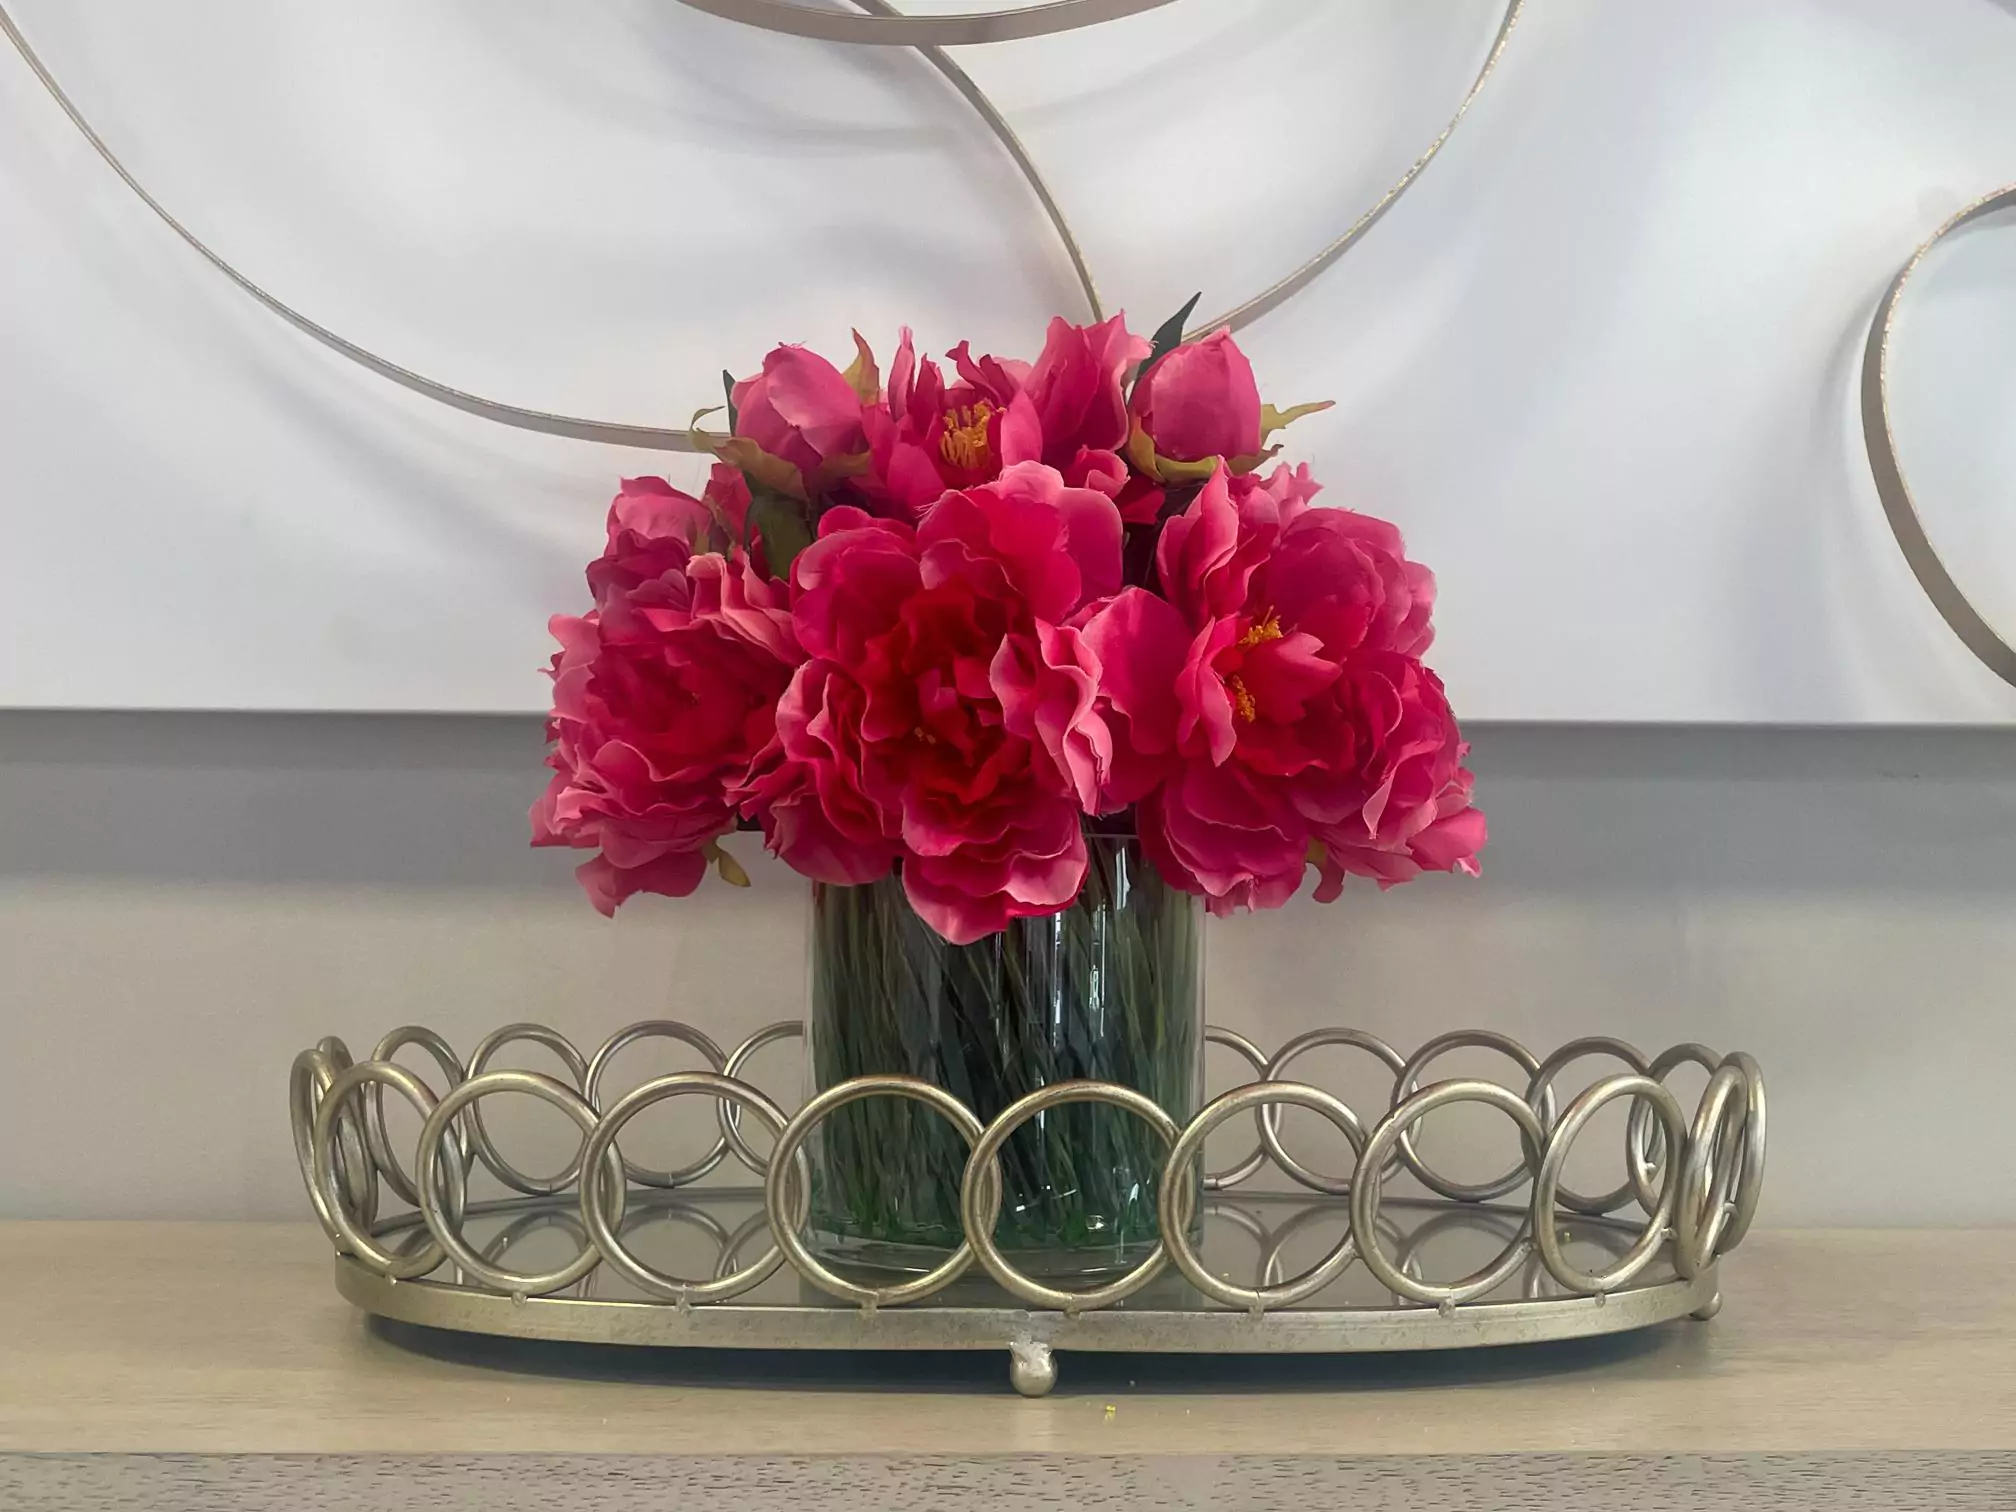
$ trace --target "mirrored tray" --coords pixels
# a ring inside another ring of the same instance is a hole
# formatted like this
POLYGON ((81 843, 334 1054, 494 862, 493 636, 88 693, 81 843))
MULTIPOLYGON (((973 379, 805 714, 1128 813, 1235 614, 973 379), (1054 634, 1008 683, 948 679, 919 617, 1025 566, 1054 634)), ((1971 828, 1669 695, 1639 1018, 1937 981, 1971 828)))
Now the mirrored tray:
POLYGON ((948 1094, 906 1077, 869 1077, 822 1094, 789 1119, 738 1074, 754 1052, 798 1031, 774 1024, 727 1055, 692 1027, 658 1020, 628 1027, 588 1056, 544 1025, 510 1025, 486 1038, 466 1066, 440 1037, 413 1026, 393 1032, 360 1064, 333 1038, 299 1056, 290 1088, 296 1148, 317 1214, 335 1245, 338 1290, 366 1312, 400 1322, 480 1334, 629 1346, 850 1350, 1006 1350, 1017 1390, 1040 1396, 1056 1382, 1055 1350, 1251 1354, 1440 1350, 1546 1342, 1616 1333, 1719 1310, 1718 1260, 1743 1239, 1761 1191, 1765 1126, 1764 1082, 1754 1060, 1684 1044, 1650 1059, 1617 1040, 1581 1039, 1542 1060, 1507 1038, 1478 1030, 1442 1035, 1408 1057, 1359 1030, 1306 1034, 1270 1058, 1230 1031, 1209 1031, 1259 1073, 1173 1132, 1163 1177, 1161 1243, 1128 1272, 1065 1289, 1023 1273, 991 1241, 999 1141, 1021 1121, 1066 1101, 1143 1102, 1127 1089, 1086 1081, 1043 1088, 979 1129, 965 1181, 966 1246, 925 1276, 836 1270, 803 1241, 803 1141, 832 1109, 856 1097, 901 1095, 948 1110, 948 1094), (1498 1109, 1519 1153, 1500 1178, 1466 1185, 1429 1165, 1415 1136, 1428 1114, 1467 1101, 1498 1109), (501 1156, 475 1105, 495 1093, 529 1094, 567 1114, 583 1136, 573 1160, 557 1176, 531 1177, 501 1156), (719 1136, 710 1154, 681 1171, 651 1171, 624 1157, 616 1136, 643 1109, 681 1097, 715 1102, 719 1136), (1324 1045, 1372 1054, 1394 1075, 1389 1104, 1371 1124, 1333 1094, 1283 1075, 1291 1061, 1324 1045), (1624 1111, 1624 1182, 1609 1192, 1579 1193, 1563 1179, 1572 1147, 1596 1114, 1615 1103, 1624 1111), (619 1097, 602 1098, 603 1071, 625 1047, 653 1037, 684 1042, 714 1069, 654 1077, 619 1097), (1282 1147, 1281 1113, 1291 1106, 1319 1115, 1346 1137, 1357 1162, 1347 1174, 1313 1171, 1282 1147), (1499 1052, 1519 1068, 1522 1091, 1484 1080, 1423 1080, 1432 1061, 1462 1047, 1499 1052), (1205 1136, 1249 1115, 1260 1137, 1255 1152, 1227 1171, 1200 1172, 1205 1136), (558 1055, 572 1080, 487 1067, 502 1046, 533 1042, 558 1055), (389 1091, 425 1120, 413 1155, 396 1156, 384 1120, 389 1091), (1554 1089, 1565 1066, 1595 1057, 1624 1064, 1562 1104, 1554 1089), (694 1186, 731 1156, 766 1178, 762 1189, 694 1186), (1665 1084, 1687 1063, 1709 1076, 1691 1119, 1665 1084), (1311 1190, 1261 1194, 1239 1189, 1268 1167, 1311 1190), (519 1195, 484 1203, 468 1196, 479 1169, 519 1195), (417 1048, 448 1084, 443 1092, 393 1057, 417 1048), (768 1159, 743 1136, 748 1122, 764 1124, 786 1159, 768 1159), (1387 1196, 1389 1183, 1412 1177, 1430 1196, 1387 1196), (385 1192, 411 1210, 380 1214, 385 1192))

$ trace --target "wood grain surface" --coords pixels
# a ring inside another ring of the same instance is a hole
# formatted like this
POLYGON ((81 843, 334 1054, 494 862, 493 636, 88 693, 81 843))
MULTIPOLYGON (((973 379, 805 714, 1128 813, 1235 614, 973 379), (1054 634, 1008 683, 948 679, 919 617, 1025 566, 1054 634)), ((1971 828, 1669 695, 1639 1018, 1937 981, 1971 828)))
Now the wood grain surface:
POLYGON ((1246 1512, 1320 1512, 1359 1507, 1428 1512, 1734 1512, 1822 1512, 2005 1511, 2016 1504, 2016 1454, 1877 1453, 1844 1455, 1184 1456, 1001 1455, 908 1457, 666 1456, 0 1456, 0 1505, 15 1512, 242 1512, 284 1508, 288 1512, 603 1512, 619 1508, 733 1508, 737 1512, 932 1512, 982 1505, 1005 1512, 1215 1508, 1246 1512))
MULTIPOLYGON (((199 1462, 229 1480, 232 1455, 689 1456, 711 1474, 761 1476, 753 1466, 812 1464, 822 1456, 896 1456, 926 1468, 976 1456, 1057 1455, 1056 1475, 1096 1475, 1083 1457, 1220 1463, 1352 1457, 1363 1475, 1403 1476, 1377 1456, 1577 1456, 1595 1477, 1652 1457, 1677 1456, 1674 1473, 1749 1475, 1798 1479, 1798 1456, 1902 1466, 1931 1451, 2005 1500, 1939 1504, 2016 1506, 2007 1457, 1950 1458, 1954 1451, 2016 1451, 2016 1232, 1760 1232, 1725 1266, 1723 1315, 1610 1340, 1436 1357, 1201 1360, 1177 1357, 1062 1355, 1058 1394, 1032 1402, 1011 1395, 999 1355, 799 1356, 613 1351, 382 1331, 335 1297, 326 1242, 314 1225, 0 1224, 0 1453, 194 1455, 201 1460, 105 1460, 106 1505, 146 1505, 147 1480, 199 1462)), ((21 1488, 60 1461, 16 1459, 5 1470, 21 1488)), ((550 1507, 601 1506, 589 1491, 550 1507)), ((347 1507, 352 1501, 304 1499, 289 1505, 347 1507)), ((259 1475, 292 1473, 264 1459, 259 1475)))

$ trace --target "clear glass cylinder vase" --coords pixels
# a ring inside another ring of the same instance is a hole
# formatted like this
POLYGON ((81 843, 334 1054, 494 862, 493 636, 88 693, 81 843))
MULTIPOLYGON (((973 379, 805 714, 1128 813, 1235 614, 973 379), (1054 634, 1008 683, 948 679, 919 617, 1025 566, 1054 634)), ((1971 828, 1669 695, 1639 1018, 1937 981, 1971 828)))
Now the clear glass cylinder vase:
MULTIPOLYGON (((965 946, 948 944, 913 912, 895 875, 859 887, 815 884, 812 895, 810 1057, 816 1091, 865 1074, 907 1073, 951 1091, 986 1124, 1032 1089, 1075 1078, 1113 1082, 1146 1094, 1183 1125, 1202 1099, 1202 919, 1198 900, 1164 883, 1129 835, 1088 835, 1089 873, 1077 901, 1057 915, 1013 921, 1004 932, 965 946)), ((1001 1153, 1005 1193, 995 1242, 1031 1275, 1085 1274, 1131 1265, 1156 1242, 1158 1186, 1167 1146, 1144 1120, 1109 1104, 1071 1104, 1036 1115, 1008 1139, 1001 1153)), ((878 1096, 834 1110, 812 1137, 811 1241, 825 1258, 845 1264, 911 1270, 934 1266, 961 1241, 958 1194, 968 1148, 959 1133, 937 1113, 911 1100, 878 1096)))

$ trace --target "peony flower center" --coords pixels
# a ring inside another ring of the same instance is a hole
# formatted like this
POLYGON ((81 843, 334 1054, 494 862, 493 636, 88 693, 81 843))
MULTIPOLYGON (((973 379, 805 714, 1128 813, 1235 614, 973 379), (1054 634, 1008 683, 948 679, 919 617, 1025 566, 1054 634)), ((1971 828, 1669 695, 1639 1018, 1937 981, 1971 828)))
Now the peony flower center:
POLYGON ((974 471, 984 469, 990 461, 989 422, 995 407, 983 398, 971 406, 960 406, 947 411, 945 417, 946 426, 939 443, 940 454, 947 464, 961 470, 974 471))
MULTIPOLYGON (((1270 610, 1262 619, 1251 624, 1235 644, 1238 650, 1245 651, 1266 643, 1280 640, 1284 633, 1279 622, 1278 614, 1270 610)), ((1225 678, 1226 687, 1233 704, 1236 717, 1243 722, 1252 723, 1257 719, 1257 704, 1241 676, 1235 672, 1225 678)))
POLYGON ((1249 626, 1237 643, 1241 649, 1250 649, 1261 644, 1281 640, 1284 634, 1276 612, 1269 610, 1263 619, 1249 626))

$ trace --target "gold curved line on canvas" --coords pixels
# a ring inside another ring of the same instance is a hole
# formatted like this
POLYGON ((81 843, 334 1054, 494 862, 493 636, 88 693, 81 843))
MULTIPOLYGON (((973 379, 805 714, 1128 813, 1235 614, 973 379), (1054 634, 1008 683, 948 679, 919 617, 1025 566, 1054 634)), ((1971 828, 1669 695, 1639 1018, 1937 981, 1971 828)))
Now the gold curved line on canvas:
POLYGON ((1865 443, 1880 500, 1893 534, 1918 583, 1946 624, 1979 660, 2004 681, 2016 687, 2016 648, 1981 615, 1949 572, 1930 539, 1900 466, 1889 404, 1890 351, 1903 293, 1926 257, 1948 234, 1998 211, 2016 208, 2016 183, 1979 198, 1953 215, 1920 245, 1889 286, 1875 311, 1864 353, 1860 398, 1865 443))
POLYGON ((971 45, 1055 35, 1159 8, 1172 0, 1052 0, 1048 4, 934 17, 917 17, 880 7, 872 16, 814 9, 791 0, 681 0, 690 7, 718 17, 765 30, 817 40, 849 44, 917 47, 971 45))
MULTIPOLYGON (((577 417, 529 408, 481 396, 420 374, 353 342, 312 319, 253 281, 177 219, 135 176, 97 132, 28 42, 4 4, 0 4, 0 28, 42 86, 108 167, 179 238, 252 299, 302 333, 370 371, 416 393, 481 418, 535 432, 639 449, 688 453, 699 449, 694 431, 577 417)), ((1094 319, 1104 314, 1088 263, 1055 198, 1020 139, 971 77, 936 46, 923 46, 917 50, 974 107, 1014 161, 1061 239, 1094 319)), ((897 14, 882 0, 853 0, 865 10, 888 15, 897 14)))
MULTIPOLYGON (((535 432, 638 449, 684 452, 700 449, 692 430, 598 420, 529 408, 481 396, 420 374, 341 336, 264 289, 197 236, 147 190, 97 132, 30 45, 4 4, 0 4, 0 28, 43 87, 106 165, 180 239, 250 297, 302 333, 361 366, 413 392, 481 418, 535 432)), ((1432 144, 1370 210, 1312 259, 1257 296, 1192 329, 1192 336, 1220 328, 1239 328, 1280 305, 1335 262, 1384 215, 1442 149, 1495 68, 1524 7, 1524 0, 1511 0, 1491 50, 1458 109, 1432 144)), ((978 84, 936 44, 912 44, 981 117, 1015 163, 1062 242, 1093 319, 1104 318, 1102 303, 1086 256, 1061 207, 1023 142, 978 84)), ((849 0, 870 19, 904 20, 890 0, 849 0)), ((1126 1, 1104 19, 1151 7, 1126 1)), ((740 8, 731 0, 718 0, 713 13, 724 14, 740 8)))
POLYGON ((1211 319, 1193 326, 1186 336, 1188 340, 1221 329, 1236 331, 1280 306, 1335 263, 1385 215, 1443 149, 1494 72, 1522 14, 1525 0, 1509 0, 1494 41, 1471 85, 1443 130, 1386 193, 1341 235, 1299 267, 1256 296, 1211 319))
MULTIPOLYGON (((1105 311, 1087 258, 1063 210, 1018 134, 976 82, 938 45, 919 45, 916 50, 979 114, 1018 167, 1064 247, 1093 321, 1104 320, 1105 311)), ((889 0, 849 0, 860 9, 878 17, 901 18, 901 14, 889 0)))

